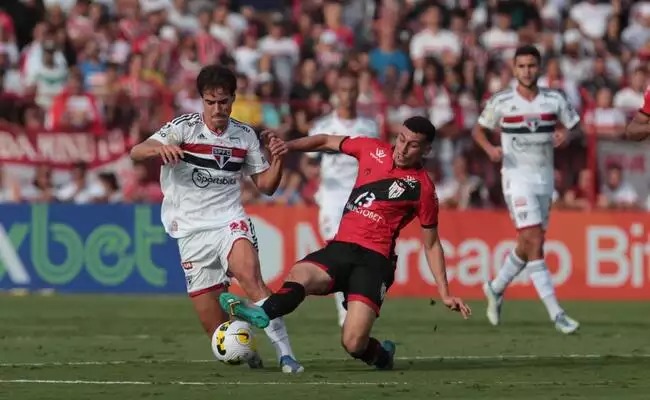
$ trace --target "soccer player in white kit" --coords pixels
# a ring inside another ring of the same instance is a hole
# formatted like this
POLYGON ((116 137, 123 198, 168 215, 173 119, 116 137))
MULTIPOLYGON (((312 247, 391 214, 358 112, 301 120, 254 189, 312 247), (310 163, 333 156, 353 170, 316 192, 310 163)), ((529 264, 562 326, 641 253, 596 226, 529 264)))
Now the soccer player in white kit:
MULTIPOLYGON (((259 190, 270 195, 274 193, 280 183, 283 164, 281 155, 287 149, 283 141, 269 142, 270 164, 264 154, 257 135, 252 128, 230 118, 237 82, 234 73, 225 67, 211 65, 203 68, 197 78, 197 88, 203 100, 203 113, 186 114, 169 122, 147 140, 131 149, 131 157, 135 160, 161 157, 165 165, 161 169, 161 185, 164 195, 160 217, 167 233, 177 240, 188 292, 205 332, 211 337, 218 326, 229 318, 218 303, 219 295, 227 290, 231 276, 236 278, 240 286, 256 304, 261 305, 271 293, 262 279, 254 228, 241 203, 241 184, 244 174, 249 175, 259 190)), ((275 347, 282 372, 297 373, 305 370, 294 358, 284 322, 278 317, 264 330, 275 347)), ((261 367, 261 359, 257 358, 248 363, 253 368, 261 367)))
POLYGON ((499 325, 504 291, 511 282, 525 267, 528 271, 534 286, 557 330, 566 334, 574 333, 579 327, 579 323, 567 315, 558 303, 551 276, 544 259, 543 245, 548 224, 552 196, 554 188, 553 149, 566 141, 566 130, 556 130, 557 121, 570 130, 578 124, 580 117, 559 91, 537 87, 541 58, 539 51, 534 46, 523 46, 516 50, 514 58, 514 74, 518 82, 516 88, 509 88, 495 94, 488 101, 478 120, 473 137, 494 163, 502 161, 501 175, 504 196, 512 219, 518 231, 517 246, 508 256, 495 279, 484 284, 483 289, 488 301, 487 316, 492 325, 499 325), (487 133, 499 127, 501 135, 501 147, 493 146, 487 138, 487 133))
MULTIPOLYGON (((332 240, 338 230, 339 224, 345 207, 346 201, 352 190, 357 177, 358 163, 354 157, 341 153, 329 153, 321 155, 320 184, 315 197, 320 210, 318 218, 320 235, 326 241, 332 240)), ((336 106, 333 112, 317 120, 308 135, 314 135, 324 133, 343 136, 380 138, 378 125, 374 120, 359 116, 357 112, 357 100, 359 95, 358 78, 356 74, 347 70, 342 70, 339 75, 336 87, 336 106)), ((344 299, 343 293, 338 292, 334 294, 338 315, 339 324, 342 328, 347 313, 343 305, 344 299)), ((312 155, 317 156, 318 152, 312 155)))

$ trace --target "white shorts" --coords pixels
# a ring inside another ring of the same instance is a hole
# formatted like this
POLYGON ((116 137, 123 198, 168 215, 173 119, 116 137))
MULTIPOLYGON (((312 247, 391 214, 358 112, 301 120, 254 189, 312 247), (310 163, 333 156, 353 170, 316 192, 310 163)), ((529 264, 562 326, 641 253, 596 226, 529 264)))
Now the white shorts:
POLYGON ((323 240, 328 241, 334 238, 338 230, 340 222, 342 215, 342 211, 336 210, 322 210, 322 208, 319 212, 318 223, 319 221, 319 232, 323 240))
POLYGON ((552 202, 552 193, 546 194, 535 193, 536 191, 525 185, 519 185, 515 184, 510 186, 504 193, 504 198, 509 210, 510 216, 518 230, 535 226, 541 226, 545 231, 548 226, 550 209, 552 202))
POLYGON ((232 221, 226 226, 212 230, 197 232, 177 240, 179 248, 180 257, 186 280, 187 291, 191 297, 197 296, 204 293, 228 286, 230 282, 228 274, 228 258, 235 241, 242 239, 249 240, 257 250, 258 245, 253 224, 249 217, 232 221))

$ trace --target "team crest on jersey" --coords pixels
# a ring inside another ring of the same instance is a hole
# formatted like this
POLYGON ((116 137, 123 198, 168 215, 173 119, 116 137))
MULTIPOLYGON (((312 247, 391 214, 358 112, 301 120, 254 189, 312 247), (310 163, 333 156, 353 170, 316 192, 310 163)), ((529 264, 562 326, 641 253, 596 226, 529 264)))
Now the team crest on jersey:
POLYGON ((535 132, 539 126, 540 122, 540 118, 536 116, 534 117, 527 117, 525 118, 525 122, 528 128, 533 132, 535 132))
POLYGON ((219 147, 213 147, 212 149, 212 153, 216 161, 220 168, 223 168, 227 163, 232 156, 232 149, 225 148, 219 147))
POLYGON ((405 191, 406 187, 404 183, 398 180, 396 180, 390 187, 388 193, 388 198, 391 199, 399 198, 405 191))

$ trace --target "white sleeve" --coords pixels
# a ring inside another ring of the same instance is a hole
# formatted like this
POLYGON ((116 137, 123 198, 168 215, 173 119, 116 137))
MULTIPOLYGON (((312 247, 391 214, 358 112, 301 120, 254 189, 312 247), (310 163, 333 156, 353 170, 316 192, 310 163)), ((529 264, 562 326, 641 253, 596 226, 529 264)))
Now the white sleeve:
POLYGON ((497 127, 501 119, 495 100, 495 96, 489 99, 479 117, 477 123, 481 126, 488 129, 493 130, 497 127))
POLYGON ((244 171, 245 175, 255 175, 263 172, 269 168, 270 166, 268 162, 261 149, 259 140, 256 135, 252 134, 253 138, 252 137, 251 143, 247 151, 246 156, 244 162, 244 171))
POLYGON ((183 133, 181 127, 170 122, 169 122, 148 138, 160 142, 165 145, 179 145, 183 143, 183 133))
POLYGON ((577 125, 580 120, 580 116, 579 115, 571 104, 562 94, 559 94, 560 98, 559 109, 559 119, 562 124, 568 129, 572 129, 577 125))

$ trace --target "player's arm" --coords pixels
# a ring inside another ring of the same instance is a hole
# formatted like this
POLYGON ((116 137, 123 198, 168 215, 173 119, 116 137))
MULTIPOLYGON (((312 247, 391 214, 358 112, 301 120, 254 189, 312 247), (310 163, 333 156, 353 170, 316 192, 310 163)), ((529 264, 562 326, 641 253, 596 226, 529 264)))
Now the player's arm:
POLYGON ((259 142, 255 142, 250 148, 246 158, 246 169, 255 185, 259 191, 269 196, 273 195, 279 186, 282 178, 283 166, 283 157, 287 150, 287 146, 285 142, 274 136, 267 136, 263 131, 262 138, 268 138, 267 148, 264 150, 259 146, 259 142), (270 163, 266 161, 270 158, 270 163))
POLYGON ((317 135, 307 136, 287 142, 287 147, 289 151, 298 152, 340 152, 343 141, 349 137, 345 136, 342 136, 323 134, 315 134, 317 135))
POLYGON ((179 146, 182 141, 182 137, 174 126, 170 124, 167 124, 148 139, 132 148, 130 152, 131 159, 135 161, 141 161, 160 156, 165 164, 171 163, 174 164, 181 160, 184 156, 183 150, 179 146))
POLYGON ((496 162, 500 161, 502 157, 502 152, 501 148, 492 144, 488 138, 491 133, 496 127, 500 119, 493 97, 488 102, 480 115, 472 134, 474 141, 483 149, 490 159, 491 161, 496 162))
MULTIPOLYGON (((625 137, 631 140, 640 141, 646 139, 650 137, 650 113, 648 114, 640 110, 635 114, 635 115, 632 121, 626 126, 625 133, 625 137)), ((650 112, 650 104, 648 107, 650 112)))
POLYGON ((452 297, 449 292, 444 254, 437 227, 423 227, 423 238, 425 254, 429 267, 436 281, 440 297, 444 304, 452 310, 460 312, 464 318, 468 318, 471 314, 471 310, 460 298, 452 297))

